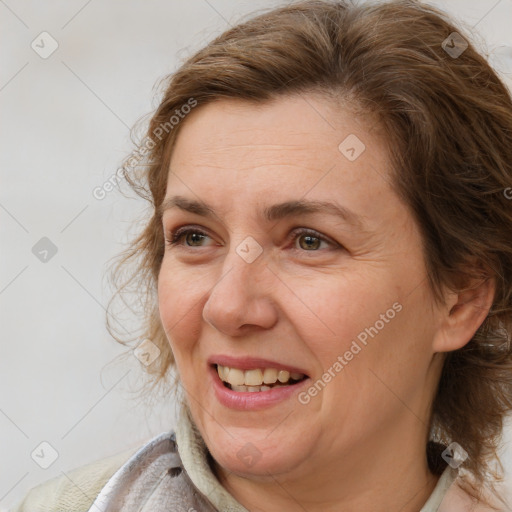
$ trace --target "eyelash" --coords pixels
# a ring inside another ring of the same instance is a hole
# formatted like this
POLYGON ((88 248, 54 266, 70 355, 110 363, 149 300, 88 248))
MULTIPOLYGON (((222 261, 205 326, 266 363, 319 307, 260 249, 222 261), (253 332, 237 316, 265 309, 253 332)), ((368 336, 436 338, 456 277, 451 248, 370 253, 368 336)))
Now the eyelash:
MULTIPOLYGON (((196 228, 180 228, 175 231, 169 233, 168 237, 166 237, 166 244, 171 247, 182 245, 188 249, 193 250, 193 247, 199 247, 197 246, 186 246, 180 243, 180 240, 190 233, 198 234, 203 236, 210 237, 207 233, 196 228)), ((305 235, 310 236, 326 243, 335 248, 340 248, 340 245, 323 236, 319 233, 313 230, 305 228, 300 228, 293 232, 293 236, 291 237, 291 241, 296 241, 301 236, 305 235)), ((309 251, 300 249, 295 249, 304 252, 317 252, 321 249, 317 249, 309 251)))

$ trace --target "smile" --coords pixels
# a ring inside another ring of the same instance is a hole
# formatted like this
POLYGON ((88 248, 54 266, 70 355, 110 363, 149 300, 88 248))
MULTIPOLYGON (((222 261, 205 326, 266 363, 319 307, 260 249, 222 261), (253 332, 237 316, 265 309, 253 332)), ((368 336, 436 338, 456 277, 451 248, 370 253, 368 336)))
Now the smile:
POLYGON ((299 382, 305 379, 307 376, 301 373, 291 372, 274 368, 258 368, 246 370, 216 364, 216 369, 219 377, 226 387, 237 392, 258 392, 269 391, 273 388, 290 386, 299 382))

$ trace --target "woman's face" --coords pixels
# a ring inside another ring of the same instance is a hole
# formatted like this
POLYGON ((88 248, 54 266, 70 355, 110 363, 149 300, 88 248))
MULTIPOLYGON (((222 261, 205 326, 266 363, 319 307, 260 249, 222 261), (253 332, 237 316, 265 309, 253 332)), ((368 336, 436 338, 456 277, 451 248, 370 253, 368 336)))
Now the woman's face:
POLYGON ((179 230, 174 245, 166 244, 158 285, 160 316, 171 345, 192 415, 216 462, 227 471, 246 476, 285 475, 300 477, 316 468, 321 472, 345 459, 352 469, 401 456, 419 456, 412 447, 421 446, 424 453, 428 407, 439 376, 439 365, 432 362, 433 344, 440 322, 428 285, 419 232, 409 212, 390 186, 390 165, 384 143, 359 119, 313 95, 285 97, 262 106, 228 99, 197 108, 184 121, 171 159, 162 229, 168 241, 179 230))

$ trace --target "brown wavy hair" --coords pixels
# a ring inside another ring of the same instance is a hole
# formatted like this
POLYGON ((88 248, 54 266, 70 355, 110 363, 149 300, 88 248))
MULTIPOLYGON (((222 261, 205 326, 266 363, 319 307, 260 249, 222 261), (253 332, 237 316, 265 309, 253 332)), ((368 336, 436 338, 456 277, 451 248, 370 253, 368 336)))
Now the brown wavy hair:
POLYGON ((457 290, 461 278, 495 278, 496 291, 490 312, 472 339, 465 346, 446 355, 440 381, 431 406, 430 433, 426 454, 431 472, 440 476, 446 465, 439 454, 452 440, 460 444, 469 454, 462 466, 465 490, 485 502, 480 490, 488 483, 498 497, 493 485, 503 476, 490 465, 495 460, 503 470, 497 451, 506 414, 512 409, 512 241, 512 201, 507 198, 512 182, 512 99, 509 91, 482 55, 477 52, 468 33, 443 12, 418 1, 402 0, 358 5, 348 1, 305 0, 260 13, 227 30, 185 61, 176 72, 164 78, 158 105, 146 124, 143 141, 137 140, 138 149, 124 160, 124 176, 133 190, 147 201, 148 214, 139 233, 110 269, 115 292, 109 305, 106 325, 116 340, 132 348, 146 337, 160 349, 160 356, 146 369, 149 379, 144 394, 153 392, 160 384, 166 393, 177 387, 173 356, 159 317, 156 287, 164 246, 160 207, 164 197, 171 153, 180 127, 186 120, 186 105, 202 105, 228 97, 260 104, 286 95, 314 93, 365 116, 386 137, 394 170, 393 185, 398 195, 408 205, 421 231, 429 280, 435 299, 442 302, 442 286, 457 290), (122 330, 113 306, 120 297, 132 311, 141 313, 139 330, 122 330), (448 48, 463 49, 460 55, 449 54, 448 48), (135 309, 126 297, 136 300, 135 309))

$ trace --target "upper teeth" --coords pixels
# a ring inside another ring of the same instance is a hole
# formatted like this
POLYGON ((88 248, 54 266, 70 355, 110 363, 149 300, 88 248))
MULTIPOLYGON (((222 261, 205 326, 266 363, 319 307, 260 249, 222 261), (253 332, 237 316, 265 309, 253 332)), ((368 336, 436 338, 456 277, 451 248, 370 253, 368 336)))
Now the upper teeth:
POLYGON ((245 385, 246 386, 260 386, 263 384, 273 384, 277 382, 284 383, 288 382, 290 378, 294 380, 301 380, 304 376, 303 374, 291 372, 284 370, 279 370, 274 368, 254 369, 244 371, 240 369, 217 365, 218 374, 221 380, 235 386, 245 385))

